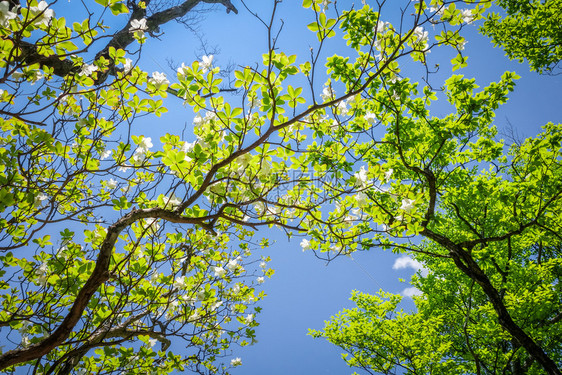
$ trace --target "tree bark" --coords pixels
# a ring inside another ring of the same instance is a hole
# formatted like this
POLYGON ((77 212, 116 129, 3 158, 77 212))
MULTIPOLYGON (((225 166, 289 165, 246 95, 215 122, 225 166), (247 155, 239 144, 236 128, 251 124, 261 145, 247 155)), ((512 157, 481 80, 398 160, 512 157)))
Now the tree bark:
POLYGON ((514 322, 501 297, 499 292, 492 284, 490 280, 478 264, 467 251, 447 238, 431 231, 426 228, 420 233, 438 243, 448 249, 453 260, 458 268, 469 277, 481 286, 495 310, 500 324, 506 331, 510 333, 515 340, 542 366, 547 374, 552 375, 560 375, 562 374, 557 365, 531 337, 518 325, 514 322))
MULTIPOLYGON (((147 22, 147 28, 146 33, 151 34, 158 32, 161 25, 165 24, 173 20, 183 17, 201 3, 218 4, 222 4, 226 9, 227 13, 233 12, 237 14, 239 10, 228 0, 187 0, 179 5, 169 8, 146 17, 146 9, 141 8, 134 6, 129 19, 126 25, 122 29, 115 33, 111 39, 103 49, 96 53, 95 59, 102 57, 109 59, 109 50, 112 46, 117 49, 124 49, 135 41, 133 33, 129 31, 132 20, 146 18, 147 22)), ((44 56, 38 53, 36 45, 20 40, 14 40, 14 44, 22 50, 21 62, 27 65, 31 65, 37 63, 54 69, 54 74, 58 76, 63 77, 80 69, 80 67, 75 66, 71 60, 66 58, 61 60, 60 56, 55 55, 51 56, 44 56)), ((100 76, 97 83, 102 83, 106 79, 108 74, 115 74, 114 64, 111 64, 108 71, 100 76)))
POLYGON ((69 337, 82 315, 93 295, 101 285, 109 279, 109 266, 114 247, 119 235, 124 229, 140 219, 153 218, 160 218, 171 222, 180 223, 198 224, 205 227, 203 220, 184 217, 178 213, 160 208, 133 210, 124 216, 108 228, 106 236, 100 247, 99 253, 94 270, 78 294, 68 313, 59 326, 54 332, 43 340, 26 348, 14 349, 0 355, 0 371, 17 364, 37 359, 48 353, 60 345, 69 337))

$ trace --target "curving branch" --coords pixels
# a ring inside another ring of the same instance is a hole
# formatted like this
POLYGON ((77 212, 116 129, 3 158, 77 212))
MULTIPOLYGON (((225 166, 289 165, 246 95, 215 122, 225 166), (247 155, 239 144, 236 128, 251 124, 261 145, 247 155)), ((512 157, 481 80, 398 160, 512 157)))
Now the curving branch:
POLYGON ((125 215, 108 228, 105 238, 99 249, 99 253, 94 270, 78 294, 68 313, 59 326, 53 333, 40 342, 25 348, 11 350, 0 355, 0 371, 16 364, 33 360, 41 357, 63 343, 70 335, 76 325, 79 321, 91 298, 100 286, 110 278, 109 268, 110 262, 114 247, 121 232, 138 220, 150 218, 158 218, 177 223, 186 223, 199 225, 203 227, 207 226, 201 219, 189 218, 162 208, 141 209, 135 209, 125 215))
POLYGON ((480 286, 490 301, 498 317, 498 322, 529 354, 533 358, 543 367, 547 374, 558 375, 562 373, 552 358, 514 321, 505 304, 501 294, 471 254, 470 250, 479 244, 488 244, 492 242, 502 241, 522 233, 526 229, 537 225, 539 219, 552 204, 560 199, 562 192, 559 191, 545 203, 537 213, 537 217, 524 224, 520 224, 518 228, 502 235, 476 239, 459 243, 453 242, 450 238, 435 232, 428 228, 429 221, 434 213, 437 193, 436 180, 435 174, 428 169, 424 170, 415 167, 411 169, 424 175, 429 186, 430 204, 423 223, 424 229, 419 233, 447 249, 457 268, 480 286))
MULTIPOLYGON (((146 18, 147 29, 146 32, 150 35, 154 35, 159 32, 161 26, 173 20, 180 19, 190 12, 198 5, 202 3, 223 5, 228 13, 232 12, 236 14, 239 12, 230 0, 187 0, 176 6, 171 7, 146 17, 146 8, 141 8, 134 4, 129 5, 132 9, 129 19, 124 27, 113 35, 110 40, 103 49, 96 53, 95 60, 103 57, 109 59, 109 50, 112 46, 117 49, 124 49, 135 41, 133 33, 129 31, 132 20, 136 20, 146 18)), ((27 65, 38 63, 53 69, 55 75, 63 77, 80 69, 72 61, 64 56, 53 55, 51 56, 45 56, 39 53, 37 45, 20 40, 15 40, 14 44, 21 49, 21 62, 27 65)), ((106 74, 101 74, 98 83, 103 82, 107 77, 107 73, 111 74, 115 74, 115 66, 111 64, 106 74)))
POLYGON ((534 358, 543 368, 547 374, 554 375, 558 375, 562 374, 556 363, 547 354, 518 324, 514 322, 510 314, 505 305, 499 292, 493 285, 491 281, 471 255, 462 246, 439 234, 426 228, 420 233, 448 249, 453 260, 456 266, 472 280, 479 284, 482 289, 487 296, 495 311, 498 316, 498 322, 520 345, 526 349, 530 356, 534 358))
POLYGON ((130 340, 135 337, 143 335, 147 336, 158 341, 162 344, 162 350, 166 350, 171 345, 171 341, 167 338, 165 332, 158 332, 153 329, 133 329, 127 328, 137 321, 138 321, 149 313, 145 312, 130 317, 120 324, 114 327, 103 325, 98 333, 94 334, 87 342, 75 349, 67 353, 56 361, 49 369, 45 375, 49 375, 56 372, 58 374, 70 374, 72 370, 79 362, 82 357, 90 350, 97 347, 108 345, 114 345, 115 341, 104 342, 105 339, 116 338, 120 341, 130 340))

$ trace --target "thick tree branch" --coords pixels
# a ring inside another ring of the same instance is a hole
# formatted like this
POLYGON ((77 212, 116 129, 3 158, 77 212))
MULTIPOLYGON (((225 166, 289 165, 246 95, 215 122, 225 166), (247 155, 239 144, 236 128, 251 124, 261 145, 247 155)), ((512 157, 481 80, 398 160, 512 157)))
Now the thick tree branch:
POLYGON ((99 253, 94 270, 78 294, 68 313, 59 326, 52 334, 40 342, 25 348, 15 349, 0 355, 0 371, 15 364, 33 360, 45 355, 64 342, 69 336, 81 317, 91 298, 100 286, 109 279, 109 266, 114 247, 120 233, 136 221, 148 218, 158 218, 177 223, 186 223, 207 226, 202 220, 182 216, 177 212, 173 212, 160 208, 142 210, 134 209, 108 228, 105 238, 99 249, 99 253))
MULTIPOLYGON (((184 16, 201 3, 216 4, 222 4, 226 9, 227 13, 232 12, 236 14, 239 12, 230 0, 187 0, 177 6, 172 7, 156 13, 146 18, 147 22, 147 33, 152 34, 159 32, 160 26, 184 16)), ((64 56, 53 55, 47 57, 38 53, 37 45, 19 40, 14 43, 22 50, 22 62, 28 65, 37 63, 54 69, 54 74, 58 76, 63 77, 79 69, 72 61, 64 56)), ((112 46, 117 49, 124 49, 135 41, 133 33, 129 30, 133 19, 145 18, 146 10, 141 8, 135 7, 127 23, 122 29, 115 33, 105 47, 96 54, 95 59, 102 57, 109 58, 109 50, 112 46)), ((98 83, 103 82, 107 76, 107 73, 114 74, 115 70, 114 66, 110 65, 109 70, 98 78, 98 83)))
POLYGON ((426 228, 420 233, 448 249, 457 267, 473 280, 480 285, 482 289, 487 296, 498 316, 498 320, 500 324, 520 345, 526 349, 529 354, 543 367, 547 374, 554 375, 558 375, 562 374, 557 365, 531 337, 525 333, 521 327, 514 322, 501 297, 497 289, 493 286, 491 281, 470 254, 459 245, 449 239, 426 228))

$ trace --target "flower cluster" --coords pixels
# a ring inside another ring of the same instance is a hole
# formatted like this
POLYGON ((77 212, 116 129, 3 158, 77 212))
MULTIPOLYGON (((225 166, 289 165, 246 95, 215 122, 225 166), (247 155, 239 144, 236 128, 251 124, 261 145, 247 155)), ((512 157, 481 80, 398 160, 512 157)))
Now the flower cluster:
POLYGON ((129 31, 133 33, 134 34, 136 38, 140 39, 144 37, 144 33, 148 28, 147 24, 147 20, 145 18, 139 19, 141 20, 133 19, 131 21, 129 31))
POLYGON ((233 359, 230 362, 231 366, 235 367, 240 366, 242 365, 242 361, 241 358, 238 357, 233 359))
POLYGON ((422 44, 424 46, 426 46, 428 41, 428 32, 424 30, 424 28, 420 26, 418 26, 414 29, 413 34, 415 37, 415 41, 422 44))
POLYGON ((42 263, 38 268, 36 271, 37 280, 39 284, 39 285, 43 286, 43 287, 47 285, 48 271, 48 267, 47 263, 42 263))
POLYGON ((335 91, 329 86, 325 86, 321 95, 320 95, 322 99, 324 102, 332 100, 335 98, 335 91))
POLYGON ((34 25, 39 27, 40 25, 48 26, 51 20, 55 15, 54 11, 52 9, 48 9, 48 3, 43 0, 36 5, 38 6, 33 6, 29 8, 30 13, 34 20, 34 25))
POLYGON ((205 55, 204 57, 203 55, 200 65, 202 69, 203 73, 207 73, 208 71, 212 69, 212 63, 214 56, 212 55, 205 55))
POLYGON ((153 147, 152 141, 150 137, 142 137, 132 157, 132 161, 134 164, 138 164, 145 160, 147 154, 150 150, 151 147, 153 147))
POLYGON ((154 72, 153 72, 151 77, 148 82, 154 86, 156 90, 158 90, 165 89, 170 83, 165 74, 166 73, 154 72))
POLYGON ((372 184, 370 180, 369 180, 367 175, 367 171, 364 166, 362 166, 359 171, 354 174, 355 180, 355 186, 361 188, 365 188, 372 184))
POLYGON ((98 69, 98 67, 96 65, 92 64, 85 64, 81 67, 81 71, 79 72, 79 76, 91 76, 93 72, 97 71, 98 69))
POLYGON ((6 28, 9 26, 9 22, 11 19, 15 19, 17 17, 17 13, 12 11, 10 11, 10 5, 7 1, 4 1, 0 2, 0 26, 6 28))

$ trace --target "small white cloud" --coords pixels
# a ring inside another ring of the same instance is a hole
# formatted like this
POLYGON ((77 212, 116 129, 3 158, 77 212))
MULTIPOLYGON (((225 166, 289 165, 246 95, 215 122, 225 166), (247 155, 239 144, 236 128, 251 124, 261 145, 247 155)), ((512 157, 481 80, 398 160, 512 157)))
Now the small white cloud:
POLYGON ((425 277, 428 273, 428 271, 421 262, 415 260, 408 256, 403 256, 396 259, 392 267, 395 270, 409 268, 411 268, 416 271, 420 271, 421 276, 425 277))
POLYGON ((418 270, 422 268, 423 268, 423 264, 419 261, 415 260, 408 256, 403 256, 401 257, 396 259, 392 267, 392 268, 396 270, 406 268, 411 268, 417 271, 418 270))
POLYGON ((410 297, 410 298, 414 296, 419 296, 423 294, 420 290, 415 287, 407 287, 409 288, 405 288, 402 292, 402 295, 406 297, 410 297))

